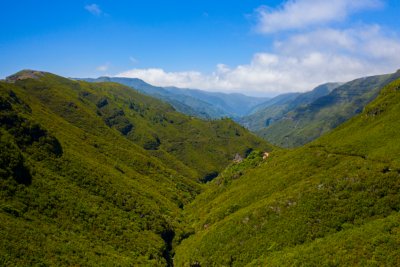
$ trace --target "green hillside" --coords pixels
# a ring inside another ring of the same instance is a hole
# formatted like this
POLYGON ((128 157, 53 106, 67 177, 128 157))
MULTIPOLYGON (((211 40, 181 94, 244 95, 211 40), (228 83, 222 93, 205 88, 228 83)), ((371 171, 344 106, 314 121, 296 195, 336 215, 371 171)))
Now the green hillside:
MULTIPOLYGON (((273 119, 273 123, 265 125, 263 129, 255 129, 257 134, 274 144, 283 147, 297 147, 305 144, 332 130, 355 115, 360 113, 364 107, 378 95, 380 89, 384 86, 400 77, 400 71, 393 74, 373 76, 359 79, 349 82, 338 87, 328 94, 320 97, 305 105, 296 106, 278 114, 278 118, 273 119)), ((266 112, 261 115, 267 116, 266 112)), ((277 117, 276 113, 271 115, 277 117)))
POLYGON ((171 265, 173 248, 177 242, 187 234, 182 222, 181 209, 204 189, 201 183, 212 179, 230 163, 236 153, 246 155, 253 149, 271 150, 270 146, 230 120, 206 121, 192 118, 178 113, 169 105, 138 93, 125 86, 112 83, 94 84, 69 80, 52 74, 34 71, 23 71, 0 82, 0 237, 0 265, 5 266, 121 266, 145 265, 150 266, 171 265))
POLYGON ((44 72, 23 71, 0 82, 0 266, 286 266, 400 266, 400 80, 396 80, 380 90, 379 96, 358 115, 308 145, 291 150, 275 149, 229 119, 211 121, 201 120, 178 113, 170 105, 115 83, 91 83, 75 81, 44 72), (246 158, 233 163, 236 153, 246 158), (263 158, 263 151, 270 151, 269 157, 263 158))
POLYGON ((177 111, 188 115, 206 119, 215 118, 220 118, 228 115, 226 112, 209 103, 205 102, 200 99, 185 95, 171 92, 166 88, 151 85, 147 83, 142 80, 135 78, 109 77, 100 77, 95 79, 91 78, 78 78, 75 80, 79 80, 98 83, 99 82, 113 82, 128 86, 144 94, 148 95, 166 102, 173 106, 177 111))
POLYGON ((239 164, 233 164, 211 183, 206 191, 197 197, 195 201, 185 208, 185 216, 191 236, 184 240, 176 250, 175 266, 395 266, 400 266, 400 127, 399 121, 400 107, 400 79, 383 88, 377 99, 368 105, 362 113, 321 138, 303 147, 292 150, 280 150, 272 152, 269 158, 263 160, 260 153, 253 152, 248 159, 239 164))
POLYGON ((255 106, 268 100, 268 98, 258 97, 252 97, 241 94, 231 94, 212 92, 186 88, 168 87, 160 87, 151 85, 137 78, 109 77, 100 77, 95 79, 91 78, 78 78, 76 79, 91 82, 113 82, 128 86, 142 93, 164 101, 172 105, 179 112, 192 116, 208 119, 215 119, 225 117, 238 117, 246 114, 255 106))
POLYGON ((290 103, 296 99, 301 93, 288 93, 286 94, 279 95, 257 106, 249 115, 241 117, 237 121, 242 125, 252 131, 260 130, 268 126, 275 121, 283 116, 288 109, 290 103))
POLYGON ((248 115, 241 118, 237 121, 252 131, 259 131, 283 119, 288 112, 292 111, 301 106, 304 106, 309 104, 321 97, 328 95, 329 93, 340 85, 339 83, 327 83, 319 86, 308 92, 302 93, 291 93, 279 95, 256 107, 254 111, 248 115))

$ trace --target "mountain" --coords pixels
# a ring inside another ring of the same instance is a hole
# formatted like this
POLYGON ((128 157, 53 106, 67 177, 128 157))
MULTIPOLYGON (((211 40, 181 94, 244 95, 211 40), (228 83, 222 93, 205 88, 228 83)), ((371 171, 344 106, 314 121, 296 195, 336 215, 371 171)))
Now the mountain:
POLYGON ((254 149, 271 150, 272 147, 229 119, 206 121, 183 115, 177 112, 168 104, 116 83, 91 83, 67 79, 50 73, 26 70, 11 76, 0 84, 0 266, 93 266, 101 264, 107 266, 171 266, 174 245, 188 235, 183 224, 182 208, 194 199, 205 187, 204 183, 214 179, 239 153, 243 158, 254 149))
POLYGON ((381 88, 400 77, 400 71, 392 74, 373 76, 359 79, 346 83, 336 88, 326 95, 322 96, 307 104, 298 106, 294 106, 295 108, 279 114, 278 119, 273 121, 270 125, 256 131, 257 134, 276 145, 284 147, 293 147, 300 146, 307 143, 328 132, 362 111, 365 106, 377 96, 381 88))
POLYGON ((211 104, 219 109, 224 111, 227 114, 232 117, 238 117, 243 116, 247 114, 256 106, 269 100, 269 98, 263 97, 252 97, 237 93, 228 94, 216 92, 209 92, 200 90, 192 89, 184 89, 173 87, 165 87, 165 89, 172 93, 176 95, 184 95, 199 99, 203 101, 211 104))
POLYGON ((254 109, 250 114, 239 119, 238 122, 253 131, 258 131, 280 120, 289 112, 301 106, 309 104, 317 99, 330 93, 333 89, 337 88, 341 84, 337 83, 327 83, 317 87, 311 91, 303 93, 291 93, 279 95, 264 103, 254 108, 254 109))
POLYGON ((178 111, 185 114, 202 118, 238 117, 246 114, 255 106, 269 99, 265 98, 252 97, 241 94, 229 94, 209 92, 192 89, 184 89, 173 87, 159 87, 153 86, 139 79, 135 78, 105 77, 100 77, 96 79, 86 78, 76 80, 84 80, 90 82, 116 82, 133 88, 143 93, 157 98, 169 103, 178 111))
POLYGON ((83 80, 89 82, 115 82, 124 85, 128 86, 140 92, 153 97, 157 98, 166 102, 172 105, 176 110, 180 112, 188 115, 206 119, 223 117, 229 115, 221 109, 219 109, 208 103, 192 97, 183 95, 178 95, 172 94, 167 90, 165 88, 153 86, 139 79, 133 78, 122 78, 100 77, 96 79, 86 78, 76 80, 83 80))
POLYGON ((271 106, 277 106, 282 105, 293 100, 302 93, 293 92, 295 93, 289 93, 281 94, 270 99, 256 106, 251 110, 250 111, 248 115, 250 115, 271 106))
MULTIPOLYGON (((97 266, 293 266, 399 266, 400 259, 400 79, 392 75, 356 80, 349 88, 361 88, 371 92, 369 88, 394 79, 383 88, 376 89, 378 96, 357 115, 307 145, 289 150, 276 148, 250 133, 230 119, 202 120, 178 113, 171 105, 140 93, 126 86, 111 82, 97 83, 70 80, 50 73, 25 70, 0 81, 0 261, 3 266, 97 266)), ((340 86, 322 98, 335 94, 345 99, 350 91, 340 86)), ((366 93, 358 90, 358 98, 364 97, 366 93)))
MULTIPOLYGON (((197 197, 184 211, 188 229, 192 234, 177 247, 174 259, 175 266, 399 266, 400 260, 400 80, 396 80, 382 89, 378 97, 365 108, 363 112, 314 142, 297 149, 272 151, 264 160, 261 153, 253 152, 245 161, 231 165, 216 179, 209 184, 207 190, 197 197)), ((363 81, 374 82, 368 78, 363 81)))
POLYGON ((252 114, 242 117, 237 120, 239 123, 252 131, 254 131, 262 129, 270 124, 274 122, 275 117, 279 118, 287 109, 290 102, 294 100, 301 93, 290 93, 286 94, 279 95, 266 102, 259 105, 254 108, 252 114))

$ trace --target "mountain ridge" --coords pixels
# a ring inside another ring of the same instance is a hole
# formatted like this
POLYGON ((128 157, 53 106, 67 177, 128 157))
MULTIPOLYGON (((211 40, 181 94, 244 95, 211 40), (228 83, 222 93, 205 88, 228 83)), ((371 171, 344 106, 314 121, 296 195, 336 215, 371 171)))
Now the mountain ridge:
POLYGON ((139 93, 128 87, 113 83, 95 84, 75 81, 45 72, 39 77, 28 77, 26 71, 13 76, 12 80, 0 82, 0 222, 0 262, 6 265, 71 265, 92 266, 98 264, 128 266, 137 265, 172 266, 173 246, 188 234, 182 225, 181 209, 203 190, 205 182, 212 179, 232 161, 237 152, 243 156, 253 149, 268 149, 272 147, 229 119, 209 121, 188 117, 177 112, 170 105, 139 93))
POLYGON ((175 266, 186 266, 195 263, 199 266, 219 265, 232 266, 277 266, 288 265, 327 266, 372 265, 397 266, 400 261, 399 249, 400 209, 400 167, 399 122, 398 117, 400 113, 400 80, 398 79, 383 88, 378 97, 369 104, 362 113, 349 120, 331 132, 305 146, 293 149, 272 152, 267 159, 263 159, 261 154, 254 154, 243 162, 229 167, 193 202, 184 209, 188 227, 195 233, 186 239, 176 248, 175 266))
POLYGON ((339 86, 326 95, 322 96, 307 104, 302 106, 298 106, 281 114, 279 119, 261 129, 255 131, 258 135, 281 147, 294 147, 303 145, 330 131, 362 111, 364 107, 378 95, 381 88, 400 77, 400 71, 390 74, 378 75, 360 78, 346 83, 339 86))
POLYGON ((300 106, 309 104, 320 97, 324 96, 328 94, 334 89, 340 85, 340 83, 326 83, 321 85, 320 85, 310 91, 302 93, 291 93, 279 95, 264 103, 258 106, 248 115, 241 118, 238 122, 253 131, 256 132, 272 124, 277 121, 281 120, 288 112, 300 106))
POLYGON ((189 115, 193 115, 198 117, 211 119, 225 117, 238 117, 246 113, 254 106, 267 100, 267 98, 258 97, 252 97, 241 94, 233 93, 229 94, 225 93, 210 92, 196 89, 186 89, 174 87, 161 87, 151 85, 138 78, 108 77, 100 77, 98 78, 74 78, 77 80, 83 80, 91 82, 111 81, 123 84, 133 88, 141 92, 168 102, 181 112, 189 115))
POLYGON ((74 265, 91 266, 100 263, 107 265, 195 266, 324 265, 383 265, 396 266, 400 261, 400 178, 400 139, 400 78, 380 89, 378 96, 357 115, 311 143, 295 149, 279 149, 258 138, 230 119, 203 120, 178 113, 171 105, 116 83, 92 83, 71 80, 49 73, 36 75, 27 70, 0 84, 0 227, 0 261, 6 265, 74 265))

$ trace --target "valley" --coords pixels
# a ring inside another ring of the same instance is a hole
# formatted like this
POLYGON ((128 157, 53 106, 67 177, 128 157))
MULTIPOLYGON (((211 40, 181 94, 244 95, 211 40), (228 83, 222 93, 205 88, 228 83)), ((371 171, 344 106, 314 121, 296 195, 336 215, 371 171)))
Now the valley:
MULTIPOLYGON (((45 72, 24 70, 0 82, 1 190, 0 262, 4 265, 22 266, 31 265, 69 265, 92 266, 100 262, 104 265, 133 266, 241 266, 324 265, 377 265, 396 266, 399 262, 400 161, 398 118, 400 83, 395 75, 365 80, 364 87, 373 88, 384 82, 389 84, 371 92, 378 96, 357 115, 330 132, 304 146, 290 150, 279 148, 254 135, 230 119, 204 120, 181 114, 168 104, 142 94, 129 87, 111 82, 92 83, 76 81, 45 72)), ((347 87, 332 85, 329 89, 323 88, 325 94, 343 92, 347 87)), ((309 103, 314 98, 303 96, 309 103)))
POLYGON ((400 68, 400 1, 376 0, 163 1, 159 0, 141 1, 56 1, 2 1, 0 21, 0 267, 265 267, 344 267, 400 267, 400 68))
POLYGON ((0 247, 1 262, 6 265, 94 265, 99 261, 106 265, 115 264, 125 266, 148 264, 155 266, 171 265, 172 246, 187 235, 182 223, 181 209, 205 188, 204 183, 219 174, 238 152, 244 157, 253 149, 272 150, 271 146, 228 119, 216 121, 202 121, 178 113, 170 106, 159 101, 140 94, 129 88, 113 83, 92 84, 74 81, 45 72, 33 71, 21 71, 1 83, 1 222, 0 231, 2 238, 0 247))
POLYGON ((95 79, 84 78, 79 80, 95 83, 100 82, 115 82, 128 86, 144 94, 154 97, 172 105, 177 111, 188 115, 208 120, 224 118, 230 118, 273 145, 288 148, 298 147, 306 144, 337 127, 362 111, 364 107, 378 95, 381 88, 400 77, 400 70, 395 73, 364 77, 343 83, 328 83, 320 85, 310 91, 282 94, 271 98, 259 97, 251 97, 240 94, 223 94, 191 89, 184 89, 173 87, 161 87, 153 86, 139 79, 132 78, 102 77, 95 79))
POLYGON ((400 150, 397 133, 399 126, 395 118, 399 113, 399 81, 397 80, 384 88, 376 100, 367 106, 364 112, 345 123, 336 130, 305 146, 292 150, 273 151, 267 161, 261 161, 257 167, 235 166, 218 177, 186 210, 188 224, 195 229, 196 234, 183 241, 177 250, 176 262, 178 266, 184 266, 191 262, 197 262, 202 266, 215 265, 230 266, 335 265, 341 266, 358 265, 372 265, 395 266, 400 262, 398 249, 399 239, 399 157, 400 150))

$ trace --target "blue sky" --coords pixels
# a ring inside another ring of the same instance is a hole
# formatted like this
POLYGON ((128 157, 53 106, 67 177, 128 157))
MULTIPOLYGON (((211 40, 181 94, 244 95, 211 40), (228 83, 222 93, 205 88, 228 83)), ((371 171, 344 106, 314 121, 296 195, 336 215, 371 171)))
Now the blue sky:
POLYGON ((105 75, 113 76, 138 77, 157 85, 171 85, 217 91, 241 92, 253 95, 270 95, 292 91, 306 91, 321 83, 331 81, 347 81, 360 76, 393 72, 400 67, 400 37, 399 28, 400 0, 293 0, 289 1, 227 0, 211 1, 179 0, 171 1, 163 0, 69 1, 26 0, 20 1, 5 0, 1 2, 0 17, 0 77, 4 77, 24 68, 44 70, 70 77, 95 77, 105 75))

